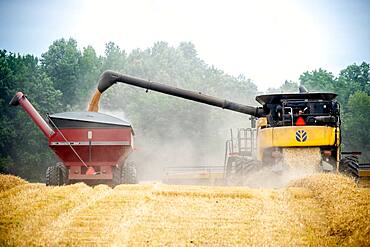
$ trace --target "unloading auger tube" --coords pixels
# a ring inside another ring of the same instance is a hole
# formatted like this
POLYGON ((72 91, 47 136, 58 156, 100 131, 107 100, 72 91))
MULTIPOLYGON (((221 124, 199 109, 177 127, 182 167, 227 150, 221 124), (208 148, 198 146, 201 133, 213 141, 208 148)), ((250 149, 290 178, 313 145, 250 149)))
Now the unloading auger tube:
POLYGON ((264 111, 261 107, 256 107, 248 106, 222 99, 206 95, 199 92, 192 91, 179 88, 148 80, 146 80, 126 75, 112 71, 108 70, 103 72, 99 79, 98 86, 98 91, 102 93, 114 84, 119 82, 154 91, 178 97, 202 103, 246 114, 251 115, 257 117, 265 116, 266 115, 264 111))

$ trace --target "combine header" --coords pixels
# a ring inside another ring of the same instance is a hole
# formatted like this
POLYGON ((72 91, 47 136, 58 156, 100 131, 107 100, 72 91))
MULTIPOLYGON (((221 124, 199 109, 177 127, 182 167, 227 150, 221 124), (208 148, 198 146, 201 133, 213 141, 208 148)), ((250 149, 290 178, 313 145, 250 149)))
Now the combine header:
POLYGON ((165 167, 164 172, 163 182, 169 184, 183 184, 196 185, 224 185, 224 166, 197 166, 195 167, 165 167))

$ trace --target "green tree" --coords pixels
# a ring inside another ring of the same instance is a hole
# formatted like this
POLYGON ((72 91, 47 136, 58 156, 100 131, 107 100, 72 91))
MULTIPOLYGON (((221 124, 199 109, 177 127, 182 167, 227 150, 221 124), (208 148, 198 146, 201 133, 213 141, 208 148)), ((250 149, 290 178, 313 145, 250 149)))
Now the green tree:
POLYGON ((370 95, 362 91, 358 91, 349 96, 349 100, 345 110, 343 121, 343 138, 345 142, 344 150, 353 151, 363 151, 363 159, 369 161, 370 159, 370 144, 369 140, 370 136, 370 123, 369 119, 370 113, 370 95))
POLYGON ((41 70, 36 57, 29 55, 22 56, 0 51, 0 61, 1 67, 0 72, 1 98, 0 102, 1 106, 1 112, 0 135, 2 141, 0 145, 0 169, 4 172, 12 172, 32 180, 39 180, 43 179, 44 169, 46 165, 54 162, 54 157, 51 152, 47 147, 47 141, 42 134, 23 110, 8 107, 8 103, 17 91, 23 91, 43 116, 47 112, 51 112, 60 107, 61 92, 54 89, 53 84, 49 77, 41 70))
POLYGON ((283 84, 278 88, 269 88, 267 91, 267 93, 298 93, 299 90, 298 89, 299 87, 297 82, 285 80, 284 84, 283 84))
POLYGON ((327 71, 320 68, 321 69, 310 71, 312 72, 305 72, 299 77, 299 81, 301 85, 305 86, 309 91, 324 92, 335 92, 336 88, 336 84, 335 86, 336 81, 334 75, 330 72, 327 71))
POLYGON ((101 60, 103 60, 102 65, 103 66, 103 70, 107 70, 107 69, 121 72, 125 72, 121 70, 123 70, 126 66, 126 56, 127 56, 125 51, 120 49, 114 42, 110 42, 105 45, 105 57, 101 60))
POLYGON ((80 66, 82 57, 81 53, 77 47, 77 42, 73 39, 66 40, 64 39, 60 39, 53 42, 53 43, 49 48, 47 52, 43 53, 41 61, 43 68, 46 73, 52 80, 55 88, 63 93, 62 100, 62 104, 66 109, 70 108, 74 105, 79 102, 79 97, 81 94, 81 90, 85 89, 82 86, 83 82, 81 76, 81 70, 80 66))
POLYGON ((1 114, 0 123, 0 172, 9 172, 14 171, 14 163, 10 155, 10 145, 12 141, 12 138, 16 135, 15 130, 12 125, 13 121, 12 120, 15 114, 9 109, 8 104, 12 97, 14 92, 14 85, 13 85, 15 78, 14 72, 12 68, 15 66, 15 54, 7 54, 6 50, 1 50, 0 53, 0 116, 1 114))
POLYGON ((370 79, 369 64, 364 62, 359 65, 353 64, 342 70, 339 75, 336 86, 336 91, 338 95, 339 100, 343 103, 347 103, 349 96, 353 94, 357 91, 361 91, 366 92, 369 96, 370 92, 370 79))
POLYGON ((73 108, 80 110, 86 110, 87 102, 89 101, 92 94, 95 89, 96 91, 96 84, 100 74, 103 72, 102 64, 103 62, 103 58, 97 56, 95 51, 93 47, 90 46, 83 48, 82 56, 79 63, 80 71, 80 84, 78 92, 79 93, 78 97, 78 101, 76 103, 73 108))

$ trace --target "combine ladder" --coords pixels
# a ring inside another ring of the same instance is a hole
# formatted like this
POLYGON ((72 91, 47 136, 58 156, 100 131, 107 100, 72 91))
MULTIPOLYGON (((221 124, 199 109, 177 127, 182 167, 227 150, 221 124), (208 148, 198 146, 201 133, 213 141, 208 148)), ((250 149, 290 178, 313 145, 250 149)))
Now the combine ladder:
POLYGON ((238 129, 236 138, 234 138, 232 130, 230 132, 231 137, 226 142, 225 149, 224 172, 224 178, 228 184, 239 185, 243 185, 243 179, 251 170, 255 168, 256 164, 256 129, 252 128, 241 128, 243 129, 238 129))

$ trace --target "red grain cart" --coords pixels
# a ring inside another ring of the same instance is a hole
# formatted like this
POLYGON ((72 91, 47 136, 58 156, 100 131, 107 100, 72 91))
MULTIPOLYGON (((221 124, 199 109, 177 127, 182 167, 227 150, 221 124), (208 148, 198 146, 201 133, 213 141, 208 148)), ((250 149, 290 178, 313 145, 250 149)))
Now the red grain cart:
POLYGON ((82 181, 88 184, 97 184, 102 183, 112 185, 116 185, 122 183, 136 183, 136 170, 132 162, 127 162, 127 158, 129 154, 133 149, 133 130, 130 123, 125 120, 114 117, 106 114, 94 112, 67 112, 59 113, 47 116, 47 123, 39 114, 22 92, 18 92, 11 101, 9 105, 21 105, 48 139, 49 146, 61 161, 57 165, 48 167, 46 174, 46 185, 57 185, 68 184, 82 181))

